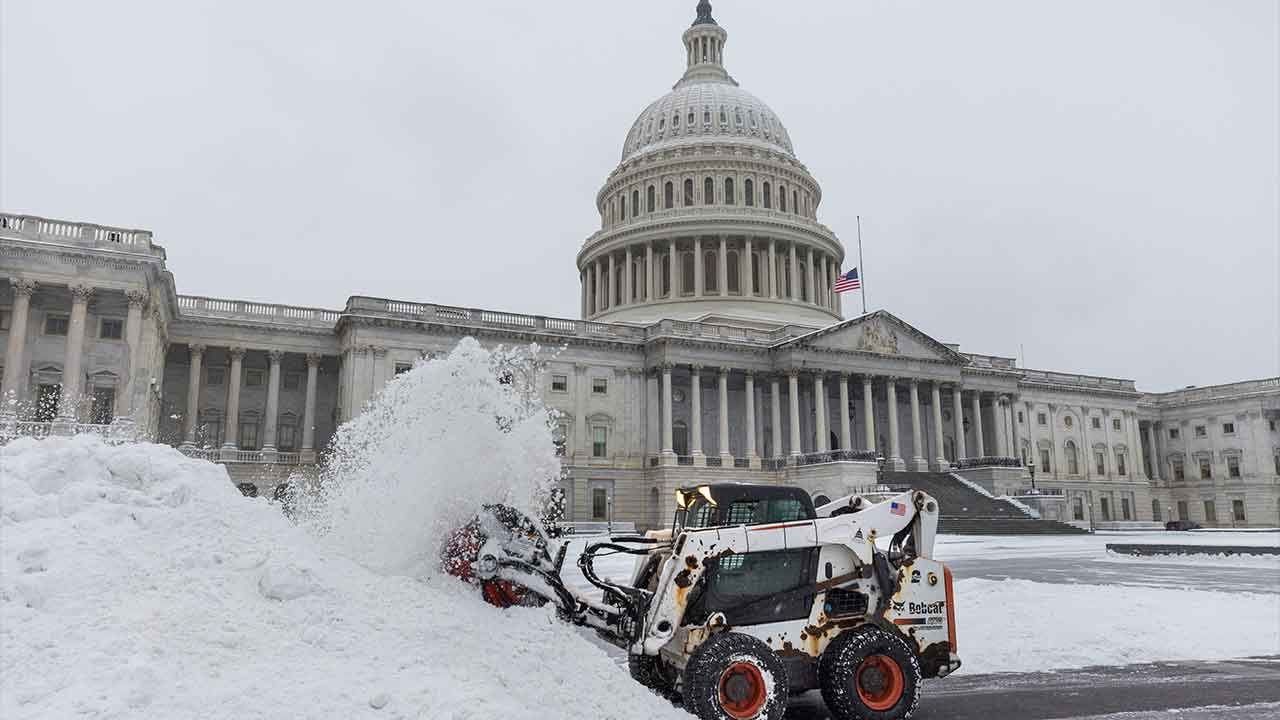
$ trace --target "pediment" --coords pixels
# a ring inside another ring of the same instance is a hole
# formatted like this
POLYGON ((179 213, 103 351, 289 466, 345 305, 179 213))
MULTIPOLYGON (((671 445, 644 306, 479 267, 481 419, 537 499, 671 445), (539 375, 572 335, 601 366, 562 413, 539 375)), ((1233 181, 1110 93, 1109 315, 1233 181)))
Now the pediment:
POLYGON ((787 341, 778 347, 807 348, 865 353, 905 359, 916 359, 955 364, 965 364, 968 360, 954 350, 887 312, 882 310, 852 319, 787 341))

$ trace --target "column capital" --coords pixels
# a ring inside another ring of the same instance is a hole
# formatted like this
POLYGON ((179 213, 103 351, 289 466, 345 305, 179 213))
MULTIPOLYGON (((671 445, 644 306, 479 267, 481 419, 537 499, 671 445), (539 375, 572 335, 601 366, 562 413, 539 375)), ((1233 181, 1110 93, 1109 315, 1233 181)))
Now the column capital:
POLYGON ((195 343, 197 344, 191 344, 188 346, 190 352, 192 356, 202 356, 207 349, 207 345, 195 343))
POLYGON ((308 367, 318 367, 323 357, 320 353, 308 353, 305 357, 308 367))
POLYGON ((133 289, 124 291, 131 309, 135 307, 140 308, 144 307, 148 303, 149 296, 147 292, 142 290, 133 289))
POLYGON ((724 376, 728 376, 732 372, 732 368, 728 366, 719 366, 717 369, 719 375, 724 376))
POLYGON ((388 354, 388 349, 384 347, 378 346, 371 346, 371 350, 375 357, 384 357, 388 354))
POLYGON ((285 352, 281 350, 267 350, 267 354, 270 364, 275 365, 281 362, 285 354, 285 352))
POLYGON ((94 288, 87 284, 79 283, 68 286, 73 298, 73 302, 78 303, 87 303, 91 298, 94 292, 94 288))
POLYGON ((246 353, 246 349, 242 347, 229 347, 228 352, 229 358, 233 360, 242 360, 246 353))
POLYGON ((799 369, 795 368, 788 368, 781 371, 790 379, 798 379, 800 373, 799 369))
POLYGON ((654 369, 660 373, 669 373, 675 368, 675 364, 671 362, 663 362, 655 365, 654 369))
POLYGON ((837 374, 842 382, 847 382, 851 376, 850 372, 846 370, 840 370, 837 374))
POLYGON ((575 373, 580 374, 584 374, 589 368, 588 364, 582 363, 574 363, 573 366, 575 373))
POLYGON ((914 388, 918 388, 920 382, 920 378, 910 377, 907 380, 909 385, 914 388))
POLYGON ((39 285, 35 280, 24 278, 10 277, 10 283, 16 295, 24 296, 29 298, 34 292, 39 285))
POLYGON ((753 369, 744 369, 743 371, 744 375, 747 379, 754 380, 757 374, 757 371, 753 369))
POLYGON ((705 365, 694 363, 689 364, 690 372, 696 375, 701 373, 704 369, 705 365))
POLYGON ((370 347, 365 345, 359 345, 350 347, 350 351, 354 354, 358 356, 365 356, 370 352, 370 347))

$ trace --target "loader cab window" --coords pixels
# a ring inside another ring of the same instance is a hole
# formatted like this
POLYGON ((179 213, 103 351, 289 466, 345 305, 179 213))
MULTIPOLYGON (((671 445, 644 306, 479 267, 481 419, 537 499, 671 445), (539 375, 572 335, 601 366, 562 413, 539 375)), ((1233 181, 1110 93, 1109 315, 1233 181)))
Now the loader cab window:
POLYGON ((780 497, 778 498, 750 499, 735 500, 726 507, 722 506, 714 506, 700 498, 694 501, 687 514, 684 527, 693 528, 746 525, 787 522, 811 519, 815 517, 800 499, 780 497))
POLYGON ((793 549, 730 555, 705 561, 707 570, 690 601, 684 624, 701 624, 714 612, 723 612, 730 625, 747 625, 803 619, 809 616, 814 600, 814 592, 789 592, 800 588, 811 589, 815 584, 818 548, 793 549))

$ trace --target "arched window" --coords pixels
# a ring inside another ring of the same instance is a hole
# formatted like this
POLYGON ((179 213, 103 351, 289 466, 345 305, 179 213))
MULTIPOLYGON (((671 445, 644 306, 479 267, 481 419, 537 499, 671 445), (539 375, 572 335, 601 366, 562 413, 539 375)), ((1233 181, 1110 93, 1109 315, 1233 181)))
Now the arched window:
POLYGON ((1065 445, 1065 449, 1068 474, 1075 475, 1079 474, 1079 465, 1077 449, 1073 441, 1068 440, 1065 445))
POLYGON ((762 294, 761 285, 760 261, 761 257, 759 253, 752 253, 751 260, 751 287, 754 294, 762 294))
POLYGON ((772 209, 772 199, 770 182, 764 182, 762 187, 763 199, 763 207, 767 209, 772 209))
POLYGON ((627 216, 627 202, 625 194, 622 194, 619 199, 620 215, 620 220, 625 221, 627 216))
POLYGON ((674 206, 674 186, 672 182, 668 181, 664 187, 664 209, 672 209, 674 206))
POLYGON ((734 205, 736 201, 735 196, 734 182, 733 178, 725 178, 725 195, 724 202, 728 205, 734 205))
POLYGON ((713 178, 707 177, 704 182, 704 205, 710 205, 714 204, 715 187, 713 178))
POLYGON ((718 276, 718 255, 716 251, 709 250, 704 252, 703 262, 704 282, 704 291, 709 293, 719 291, 717 280, 718 276))
POLYGON ((651 213, 656 211, 656 188, 651 184, 647 189, 647 212, 651 213))
POLYGON ((787 211, 787 194, 785 186, 779 186, 779 207, 780 211, 785 212, 787 211))
POLYGON ((693 293, 695 285, 694 262, 694 257, 692 252, 687 251, 681 254, 680 261, 681 286, 680 291, 682 294, 693 293))
POLYGON ((735 250, 730 250, 727 254, 727 258, 726 265, 728 270, 727 279, 727 290, 731 293, 737 293, 741 292, 741 271, 740 254, 735 250))
POLYGON ((633 190, 632 195, 632 211, 634 216, 639 216, 641 208, 640 203, 640 198, 638 190, 633 190))
POLYGON ((793 214, 799 214, 799 198, 798 191, 792 190, 792 210, 793 214))
POLYGON ((688 456, 688 429, 686 424, 682 421, 675 421, 672 428, 673 450, 676 455, 683 456, 688 456))
POLYGON ((693 206, 695 202, 694 197, 694 183, 692 179, 686 179, 684 182, 684 195, 683 206, 688 207, 693 206))
POLYGON ((661 278, 659 282, 660 288, 660 296, 669 297, 672 291, 670 283, 671 273, 671 266, 672 258, 670 254, 663 254, 661 261, 661 278))
POLYGON ((746 179, 744 182, 744 201, 746 206, 754 206, 755 202, 754 189, 754 183, 752 179, 746 179))

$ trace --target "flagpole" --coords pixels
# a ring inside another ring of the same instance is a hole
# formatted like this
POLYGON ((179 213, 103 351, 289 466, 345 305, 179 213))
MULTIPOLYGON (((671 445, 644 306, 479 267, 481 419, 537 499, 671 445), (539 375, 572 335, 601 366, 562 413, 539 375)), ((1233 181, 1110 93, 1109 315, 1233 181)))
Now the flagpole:
POLYGON ((860 220, 860 215, 856 216, 857 222, 858 241, 859 253, 859 270, 861 281, 861 294, 862 298, 863 314, 867 314, 866 287, 865 265, 863 261, 861 225, 860 220))

